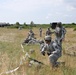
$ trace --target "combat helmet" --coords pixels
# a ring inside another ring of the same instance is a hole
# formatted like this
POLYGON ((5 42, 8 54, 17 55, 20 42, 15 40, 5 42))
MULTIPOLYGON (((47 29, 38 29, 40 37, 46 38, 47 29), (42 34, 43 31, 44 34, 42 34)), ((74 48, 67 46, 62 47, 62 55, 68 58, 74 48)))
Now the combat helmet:
POLYGON ((44 40, 47 41, 51 41, 51 36, 47 35, 48 36, 45 36, 44 40))
POLYGON ((58 21, 57 26, 61 28, 62 27, 62 23, 60 21, 59 23, 58 21))

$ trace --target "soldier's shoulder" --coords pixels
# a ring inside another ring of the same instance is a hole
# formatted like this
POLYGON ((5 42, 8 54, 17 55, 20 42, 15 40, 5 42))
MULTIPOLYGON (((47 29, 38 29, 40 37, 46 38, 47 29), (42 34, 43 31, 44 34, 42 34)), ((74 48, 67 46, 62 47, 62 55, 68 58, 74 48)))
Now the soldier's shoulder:
POLYGON ((59 48, 57 43, 55 42, 53 42, 52 47, 56 49, 58 49, 59 48))
POLYGON ((57 43, 54 41, 52 41, 52 45, 55 46, 57 46, 57 43))

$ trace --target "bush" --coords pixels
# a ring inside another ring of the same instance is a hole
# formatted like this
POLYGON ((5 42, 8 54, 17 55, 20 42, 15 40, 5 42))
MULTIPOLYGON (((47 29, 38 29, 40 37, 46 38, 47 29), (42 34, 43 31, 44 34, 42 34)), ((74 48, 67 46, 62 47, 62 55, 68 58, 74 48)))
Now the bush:
POLYGON ((62 25, 66 28, 76 28, 76 25, 68 24, 62 25))
POLYGON ((76 27, 75 26, 74 31, 76 31, 76 27))

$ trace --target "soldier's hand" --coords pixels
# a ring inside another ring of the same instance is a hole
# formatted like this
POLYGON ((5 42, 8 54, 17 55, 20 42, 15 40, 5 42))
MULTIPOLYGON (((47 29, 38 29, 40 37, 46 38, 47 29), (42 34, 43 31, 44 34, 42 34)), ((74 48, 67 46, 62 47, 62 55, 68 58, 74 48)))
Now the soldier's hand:
POLYGON ((41 52, 43 56, 45 56, 45 52, 41 52))
POLYGON ((45 52, 43 54, 45 57, 45 52))

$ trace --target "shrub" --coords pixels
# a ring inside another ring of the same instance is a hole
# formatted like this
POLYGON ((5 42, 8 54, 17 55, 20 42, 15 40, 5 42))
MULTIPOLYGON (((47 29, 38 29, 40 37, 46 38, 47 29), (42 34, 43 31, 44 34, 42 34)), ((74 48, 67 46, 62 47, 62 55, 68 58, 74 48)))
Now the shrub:
POLYGON ((76 31, 76 27, 75 26, 74 31, 76 31))

